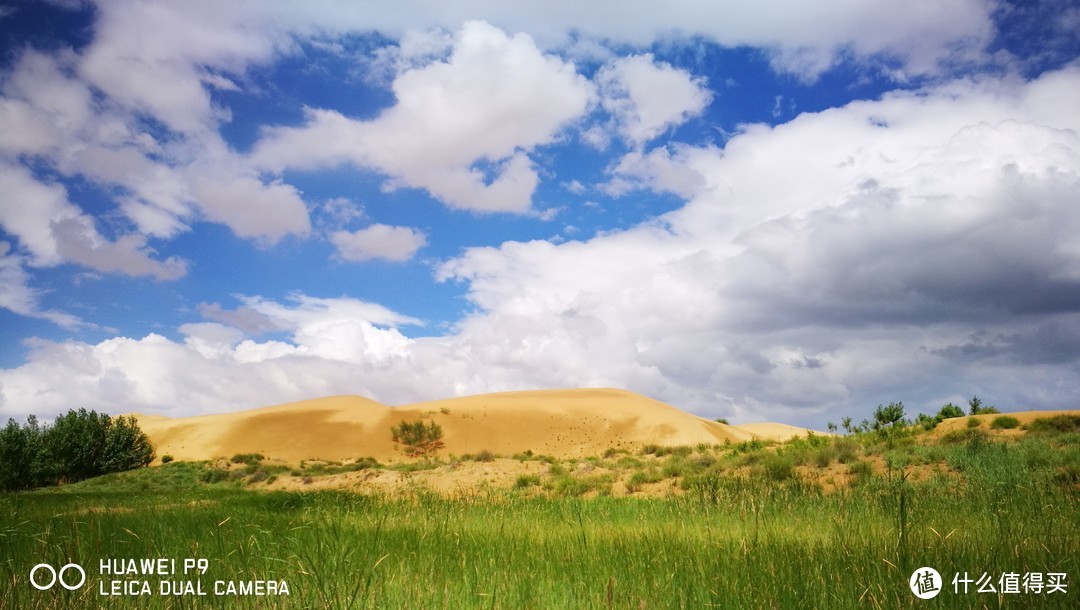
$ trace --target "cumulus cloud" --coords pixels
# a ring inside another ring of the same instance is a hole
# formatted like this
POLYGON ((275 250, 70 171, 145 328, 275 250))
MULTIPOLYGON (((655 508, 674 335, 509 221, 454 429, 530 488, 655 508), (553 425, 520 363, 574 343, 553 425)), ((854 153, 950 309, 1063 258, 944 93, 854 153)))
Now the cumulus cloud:
POLYGON ((18 238, 20 246, 30 253, 29 263, 35 266, 54 266, 64 262, 79 264, 100 271, 121 273, 136 276, 152 276, 161 280, 175 279, 186 273, 186 262, 176 257, 161 261, 152 258, 153 251, 147 247, 145 237, 137 234, 124 235, 115 241, 106 240, 98 231, 93 220, 68 201, 66 189, 59 185, 47 185, 37 181, 24 167, 0 165, 0 191, 5 192, 9 202, 0 207, 0 227, 18 238))
POLYGON ((541 52, 527 34, 509 35, 483 22, 467 22, 456 35, 450 57, 402 72, 392 83, 396 104, 371 121, 352 120, 333 110, 309 109, 305 126, 268 128, 252 154, 255 165, 277 171, 287 168, 311 168, 347 162, 389 174, 392 186, 422 187, 451 206, 478 211, 527 212, 538 178, 526 151, 552 141, 566 124, 584 114, 592 96, 591 85, 576 72, 573 65, 541 52))
POLYGON ((339 256, 345 260, 354 261, 361 261, 379 258, 398 262, 410 260, 417 250, 427 244, 424 233, 408 227, 390 226, 382 224, 375 224, 355 232, 339 231, 330 235, 330 239, 337 249, 339 256))
POLYGON ((702 150, 684 145, 674 144, 655 148, 647 153, 640 151, 632 151, 624 156, 607 172, 614 177, 601 187, 607 194, 618 197, 637 189, 647 189, 658 193, 669 192, 688 200, 705 186, 705 180, 699 172, 691 167, 688 161, 690 156, 702 154, 702 150))
POLYGON ((241 297, 242 309, 272 324, 276 331, 288 333, 288 340, 254 341, 234 325, 216 322, 200 322, 182 325, 183 341, 174 341, 154 333, 138 339, 118 337, 95 344, 33 340, 28 361, 20 367, 0 372, 0 414, 15 414, 31 403, 39 416, 50 416, 77 404, 112 412, 136 410, 177 415, 195 410, 221 411, 336 393, 354 393, 393 399, 394 392, 381 393, 382 388, 396 386, 395 373, 402 368, 412 341, 399 332, 396 326, 418 324, 417 320, 372 303, 349 298, 317 298, 295 293, 284 303, 257 297, 241 297), (57 374, 66 375, 64 384, 54 384, 57 374))
MULTIPOLYGON (((256 406, 319 395, 354 392, 392 403, 457 394, 530 387, 615 385, 637 390, 706 414, 819 423, 813 411, 859 409, 898 398, 915 404, 957 399, 941 388, 975 389, 1026 406, 1049 407, 1076 394, 1080 284, 1079 218, 1072 201, 1078 188, 1080 71, 1071 67, 1026 83, 1012 77, 962 79, 800 116, 780 126, 747 125, 721 148, 645 145, 710 103, 702 82, 647 55, 616 61, 599 70, 599 94, 572 63, 547 53, 568 41, 647 44, 675 34, 767 49, 775 68, 811 80, 842 60, 895 67, 897 76, 939 74, 943 65, 980 60, 993 33, 990 2, 971 0, 870 4, 843 0, 748 7, 722 3, 543 4, 408 3, 378 11, 334 2, 240 4, 198 0, 177 8, 161 2, 101 1, 93 42, 78 51, 25 52, 4 77, 0 111, 0 190, 18 195, 0 209, 0 222, 18 246, 0 253, 1 306, 72 327, 79 319, 42 307, 25 270, 70 261, 104 271, 169 279, 182 273, 182 260, 155 260, 149 238, 171 238, 201 219, 224 223, 239 235, 269 242, 312 231, 299 190, 258 173, 352 164, 388 176, 387 187, 423 188, 452 207, 478 211, 528 212, 539 180, 538 153, 602 101, 618 134, 635 149, 610 169, 609 194, 625 195, 636 189, 671 192, 689 200, 683 208, 629 230, 604 233, 586 241, 536 241, 473 249, 438 266, 437 279, 464 283, 473 311, 442 335, 413 338, 398 329, 421 321, 375 304, 352 299, 240 297, 240 308, 200 305, 204 319, 180 326, 181 340, 155 334, 90 343, 34 341, 25 365, 0 372, 0 412, 17 415, 29 405, 55 413, 76 403, 111 411, 137 409, 175 414, 256 406), (211 90, 235 88, 248 68, 294 50, 296 39, 375 29, 394 37, 420 29, 384 57, 396 103, 371 120, 356 120, 330 108, 308 108, 303 125, 267 129, 248 159, 234 154, 217 132, 227 113, 214 105, 211 90), (107 239, 60 185, 28 170, 28 159, 62 176, 84 178, 108 191, 138 232, 107 239)), ((336 235, 341 256, 411 257, 424 235, 400 226, 336 235)), ((608 134, 601 129, 585 133, 598 143, 608 134)))
POLYGON ((20 257, 10 253, 10 244, 0 241, 0 307, 23 316, 47 320, 64 328, 75 329, 85 325, 81 319, 71 314, 53 309, 43 309, 40 304, 41 292, 31 287, 31 278, 25 267, 25 261, 20 257))
POLYGON ((651 53, 618 59, 602 68, 596 77, 602 97, 601 104, 613 117, 615 130, 629 142, 639 147, 671 128, 702 112, 712 99, 703 79, 695 79, 686 71, 675 68, 664 62, 657 62, 651 53))
POLYGON ((676 36, 697 37, 729 47, 746 46, 768 49, 775 68, 811 80, 838 62, 850 58, 860 61, 884 59, 901 65, 905 74, 932 74, 953 63, 980 60, 993 36, 992 14, 998 4, 981 0, 919 0, 915 2, 864 3, 847 0, 830 0, 811 3, 787 0, 752 5, 731 1, 703 3, 695 0, 678 0, 659 4, 645 0, 587 4, 566 0, 535 4, 494 4, 480 1, 447 3, 425 0, 371 10, 330 2, 305 2, 303 12, 294 7, 281 7, 295 23, 316 24, 328 29, 374 29, 396 36, 410 30, 437 28, 453 29, 467 19, 482 19, 509 31, 528 31, 546 47, 578 46, 596 39, 641 47, 676 36))

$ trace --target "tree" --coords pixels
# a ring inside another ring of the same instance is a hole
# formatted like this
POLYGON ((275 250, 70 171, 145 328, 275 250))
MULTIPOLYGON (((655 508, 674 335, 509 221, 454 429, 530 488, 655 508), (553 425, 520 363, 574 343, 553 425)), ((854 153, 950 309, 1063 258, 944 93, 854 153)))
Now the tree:
POLYGON ((973 395, 969 402, 970 415, 977 415, 981 407, 982 401, 976 396, 978 395, 973 395))
POLYGON ((9 420, 7 426, 0 430, 0 491, 13 491, 66 482, 73 482, 107 473, 128 470, 147 465, 154 458, 154 449, 148 437, 140 430, 133 416, 114 418, 81 408, 57 417, 52 425, 41 427, 33 415, 29 416, 25 425, 20 427, 15 420, 9 420))
POLYGON ((945 419, 960 417, 964 415, 963 409, 958 406, 948 403, 942 407, 937 415, 938 420, 942 421, 945 419))
POLYGON ((38 439, 32 438, 30 426, 22 427, 13 419, 9 419, 6 427, 0 431, 0 491, 16 491, 34 486, 35 478, 34 470, 38 447, 35 445, 38 439))
POLYGON ((893 427, 903 426, 905 424, 904 419, 904 408, 902 402, 891 403, 887 406, 879 405, 875 410, 874 415, 875 421, 873 426, 875 430, 888 426, 893 427))
POLYGON ((81 408, 77 411, 70 410, 65 414, 57 417, 51 426, 46 429, 43 440, 50 474, 57 482, 74 482, 102 474, 100 464, 110 423, 108 414, 101 414, 81 408))
POLYGON ((113 420, 107 432, 99 464, 99 470, 103 473, 118 472, 137 468, 148 465, 155 458, 155 451, 148 437, 138 426, 134 416, 120 416, 113 420))
POLYGON ((403 452, 410 457, 420 457, 429 458, 444 446, 442 439, 443 432, 440 426, 433 422, 424 423, 422 420, 415 422, 402 422, 398 425, 391 428, 393 441, 404 446, 403 452))
POLYGON ((999 413, 998 409, 993 406, 982 406, 982 401, 977 396, 973 396, 969 401, 970 415, 994 414, 999 413))

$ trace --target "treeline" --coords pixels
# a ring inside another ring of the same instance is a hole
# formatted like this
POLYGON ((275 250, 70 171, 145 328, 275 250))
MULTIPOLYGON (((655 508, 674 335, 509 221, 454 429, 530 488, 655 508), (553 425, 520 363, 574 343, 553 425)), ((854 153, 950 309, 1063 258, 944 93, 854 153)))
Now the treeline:
MULTIPOLYGON (((873 421, 865 419, 859 424, 853 424, 852 417, 844 417, 841 422, 841 426, 848 434, 862 434, 874 432, 884 437, 894 431, 917 427, 930 431, 946 419, 965 416, 965 411, 960 407, 949 403, 943 406, 935 416, 919 413, 913 421, 905 418, 905 410, 902 402, 895 402, 886 406, 880 405, 875 409, 873 421)), ((973 416, 1000 413, 996 407, 984 405, 978 396, 973 396, 968 402, 969 409, 968 414, 973 416)), ((827 426, 828 432, 836 432, 838 428, 834 422, 828 422, 827 426)))
POLYGON ((79 408, 60 416, 50 425, 41 425, 32 414, 22 426, 12 418, 0 432, 0 491, 14 491, 73 482, 108 473, 133 469, 149 464, 154 458, 154 449, 149 439, 132 416, 113 417, 79 408))

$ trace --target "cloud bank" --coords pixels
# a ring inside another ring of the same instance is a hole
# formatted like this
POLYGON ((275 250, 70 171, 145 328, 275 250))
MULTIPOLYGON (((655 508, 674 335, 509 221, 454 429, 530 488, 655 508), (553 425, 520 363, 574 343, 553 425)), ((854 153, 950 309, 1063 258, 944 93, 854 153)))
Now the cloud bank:
MULTIPOLYGON (((358 393, 392 404, 434 397, 529 387, 620 386, 709 415, 809 423, 898 398, 919 405, 958 400, 972 388, 1002 398, 998 406, 1057 407, 1080 386, 1080 215, 1074 203, 1080 183, 1080 121, 1069 102, 1080 97, 1080 69, 1069 67, 1026 81, 1012 76, 960 78, 798 117, 780 126, 748 125, 724 144, 653 149, 621 170, 636 188, 680 193, 686 205, 655 220, 581 241, 533 241, 470 249, 438 265, 438 280, 463 283, 473 310, 448 331, 409 338, 400 329, 420 321, 368 302, 297 295, 289 302, 244 296, 239 309, 206 306, 207 321, 181 327, 182 340, 153 335, 95 343, 36 341, 26 364, 0 372, 0 404, 8 414, 29 403, 57 411, 74 403, 170 413, 240 408, 333 393, 358 393)), ((388 227, 370 233, 343 233, 339 254, 407 256, 412 246, 388 227)), ((481 28, 494 44, 511 45, 573 83, 581 80, 528 42, 481 28)), ((636 122, 623 133, 636 142, 668 123, 668 119, 636 122)), ((477 143, 475 153, 516 155, 507 143, 477 143)), ((545 141, 558 117, 518 141, 545 141)), ((448 75, 458 69, 451 63, 430 64, 448 75)), ((270 143, 289 136, 284 131, 267 134, 270 143)), ((319 125, 316 117, 297 134, 319 125)), ((45 245, 36 256, 53 256, 45 245)))

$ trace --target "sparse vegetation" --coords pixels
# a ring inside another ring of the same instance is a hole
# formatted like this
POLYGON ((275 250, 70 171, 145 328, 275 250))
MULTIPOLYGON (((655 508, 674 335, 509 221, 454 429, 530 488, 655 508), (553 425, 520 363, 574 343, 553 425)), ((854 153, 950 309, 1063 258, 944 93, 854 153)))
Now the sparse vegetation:
MULTIPOLYGON (((1027 434, 1004 433, 994 424, 930 434, 893 412, 848 436, 807 435, 784 443, 753 441, 722 446, 650 447, 640 452, 616 451, 574 460, 523 453, 511 457, 468 455, 517 469, 501 488, 484 488, 471 496, 443 498, 420 484, 427 470, 443 474, 455 466, 433 458, 386 467, 369 458, 339 462, 312 460, 292 468, 252 453, 206 462, 178 462, 90 479, 56 489, 0 496, 0 532, 9 561, 0 563, 0 575, 10 593, 0 607, 89 608, 101 600, 59 592, 50 603, 32 595, 24 564, 128 556, 133 548, 150 556, 186 557, 196 541, 199 555, 210 558, 214 578, 245 574, 289 580, 291 598, 259 598, 257 607, 576 607, 910 607, 906 576, 919 565, 933 565, 944 575, 979 565, 981 570, 1049 569, 1070 571, 1080 537, 1074 525, 1080 517, 1080 416, 1035 419, 1026 426, 1027 434), (389 494, 314 491, 321 476, 367 467, 396 471, 410 484, 389 494), (267 490, 289 472, 296 492, 267 490)), ((168 597, 117 599, 112 607, 188 607, 168 597)), ((1067 607, 1071 598, 1018 596, 1015 604, 1067 607)), ((975 605, 996 605, 997 597, 971 597, 975 605)))

